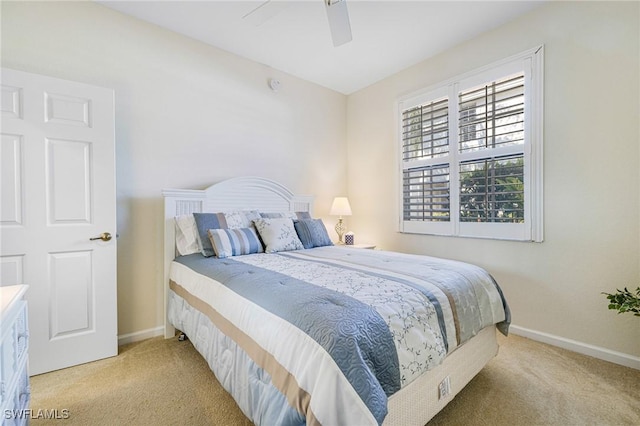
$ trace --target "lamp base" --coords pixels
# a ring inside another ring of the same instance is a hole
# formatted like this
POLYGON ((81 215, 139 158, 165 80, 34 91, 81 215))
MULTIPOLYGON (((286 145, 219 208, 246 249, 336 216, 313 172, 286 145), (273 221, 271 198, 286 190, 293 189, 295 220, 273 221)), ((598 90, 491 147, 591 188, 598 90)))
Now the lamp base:
POLYGON ((338 235, 338 244, 340 245, 344 245, 344 241, 343 238, 344 234, 346 231, 346 227, 343 221, 342 217, 340 217, 335 227, 335 230, 338 235))

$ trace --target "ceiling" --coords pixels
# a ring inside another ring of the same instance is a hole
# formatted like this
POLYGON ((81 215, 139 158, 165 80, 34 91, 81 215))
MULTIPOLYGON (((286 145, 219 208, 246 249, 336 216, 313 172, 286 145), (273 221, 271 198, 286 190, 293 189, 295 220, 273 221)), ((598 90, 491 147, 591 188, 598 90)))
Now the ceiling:
POLYGON ((122 1, 104 0, 98 2, 105 6, 158 25, 306 80, 345 94, 350 94, 408 67, 513 19, 541 5, 544 1, 390 1, 346 0, 347 4, 353 40, 339 47, 333 46, 323 0, 271 1, 148 1, 122 1))

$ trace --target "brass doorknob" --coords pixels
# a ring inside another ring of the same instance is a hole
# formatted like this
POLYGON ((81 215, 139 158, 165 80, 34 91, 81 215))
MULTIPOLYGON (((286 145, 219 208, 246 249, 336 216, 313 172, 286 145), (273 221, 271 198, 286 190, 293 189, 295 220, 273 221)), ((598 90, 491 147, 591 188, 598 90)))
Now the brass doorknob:
POLYGON ((91 241, 95 240, 110 241, 112 237, 112 236, 109 232, 105 232, 101 234, 99 235, 101 236, 90 238, 91 241))

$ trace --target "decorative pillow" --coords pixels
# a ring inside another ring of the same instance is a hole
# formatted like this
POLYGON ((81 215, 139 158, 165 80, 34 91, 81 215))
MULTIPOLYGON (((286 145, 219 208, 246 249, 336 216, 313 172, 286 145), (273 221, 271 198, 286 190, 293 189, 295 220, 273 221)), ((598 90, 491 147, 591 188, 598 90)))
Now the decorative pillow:
POLYGON ((292 220, 288 218, 262 218, 254 221, 254 224, 265 246, 265 253, 273 253, 281 251, 299 250, 304 248, 297 235, 292 220))
POLYGON ((224 213, 193 213, 200 241, 201 252, 206 258, 214 255, 213 247, 209 238, 208 233, 208 229, 227 229, 228 227, 224 213))
POLYGON ((245 227, 249 227, 253 226, 253 221, 257 219, 262 218, 261 217, 260 213, 256 210, 245 210, 241 212, 245 215, 245 221, 246 219, 247 226, 243 226, 245 227))
POLYGON ((176 249, 179 255, 186 255, 201 252, 196 224, 193 214, 184 215, 175 217, 175 225, 176 231, 175 233, 176 249))
POLYGON ((300 212, 295 212, 295 216, 296 215, 298 220, 312 219, 311 214, 308 212, 298 211, 300 212))
POLYGON ((215 253, 218 258, 224 258, 234 256, 263 252, 263 248, 256 232, 253 228, 238 228, 234 229, 208 229, 209 238, 215 253))
POLYGON ((293 220, 298 218, 297 217, 296 213, 292 212, 260 212, 260 216, 263 218, 288 218, 293 220))
POLYGON ((325 226, 321 219, 304 219, 302 220, 294 221, 294 226, 298 236, 305 249, 324 246, 329 246, 333 244, 329 237, 325 226))
POLYGON ((259 212, 260 217, 265 218, 290 218, 293 220, 297 220, 310 219, 312 218, 309 212, 305 212, 301 211, 297 212, 290 212, 259 212))
POLYGON ((231 211, 229 212, 224 212, 224 216, 227 224, 227 228, 231 229, 240 228, 248 228, 252 226, 253 219, 260 218, 259 212, 255 211, 231 211))

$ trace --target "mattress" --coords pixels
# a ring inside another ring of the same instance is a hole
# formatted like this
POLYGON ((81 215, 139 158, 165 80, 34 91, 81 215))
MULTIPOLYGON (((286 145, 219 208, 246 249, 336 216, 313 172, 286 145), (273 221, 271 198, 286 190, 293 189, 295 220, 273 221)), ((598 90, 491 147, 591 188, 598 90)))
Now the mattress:
POLYGON ((492 331, 495 323, 505 334, 509 323, 509 312, 499 287, 487 272, 473 265, 423 256, 336 247, 324 247, 276 254, 257 254, 226 259, 208 259, 199 255, 183 256, 172 263, 168 315, 170 323, 188 335, 196 348, 205 358, 223 386, 231 393, 244 413, 256 424, 382 424, 388 412, 389 400, 401 389, 420 383, 425 374, 443 363, 444 359, 488 327, 492 331))

